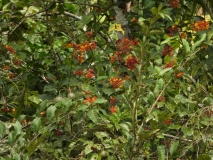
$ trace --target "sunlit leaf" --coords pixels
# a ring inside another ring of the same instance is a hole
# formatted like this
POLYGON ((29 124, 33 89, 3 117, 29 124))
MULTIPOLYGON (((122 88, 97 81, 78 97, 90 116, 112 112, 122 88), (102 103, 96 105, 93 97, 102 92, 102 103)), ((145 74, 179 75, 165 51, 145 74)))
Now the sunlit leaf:
POLYGON ((35 96, 31 96, 27 98, 30 100, 30 101, 36 103, 34 104, 39 104, 42 100, 38 98, 35 96))
POLYGON ((123 34, 124 34, 124 30, 122 29, 121 24, 114 23, 116 24, 110 24, 109 31, 109 32, 112 31, 118 31, 122 33, 123 34))

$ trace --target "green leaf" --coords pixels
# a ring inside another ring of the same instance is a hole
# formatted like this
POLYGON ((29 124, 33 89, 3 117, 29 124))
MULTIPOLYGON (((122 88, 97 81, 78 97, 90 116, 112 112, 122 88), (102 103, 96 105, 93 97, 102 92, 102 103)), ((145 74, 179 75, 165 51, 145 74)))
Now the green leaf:
POLYGON ((169 37, 167 38, 163 41, 162 41, 160 45, 161 45, 165 44, 169 42, 173 39, 175 38, 173 37, 169 37))
POLYGON ((91 156, 90 160, 101 160, 101 156, 99 154, 95 153, 91 156))
POLYGON ((158 85, 159 83, 159 88, 162 89, 163 89, 164 85, 164 81, 161 77, 157 82, 158 85))
POLYGON ((161 70, 159 74, 159 76, 162 76, 167 72, 173 69, 171 68, 166 68, 162 70, 161 70))
POLYGON ((80 110, 84 111, 90 106, 88 105, 84 105, 84 104, 80 106, 76 109, 79 111, 82 111, 80 110))
POLYGON ((48 120, 51 120, 55 115, 56 107, 53 105, 51 105, 46 111, 46 116, 48 120))
POLYGON ((96 114, 95 116, 95 111, 96 110, 93 109, 89 110, 88 114, 87 114, 89 119, 95 123, 99 122, 98 121, 96 114))
POLYGON ((98 139, 103 140, 103 138, 108 138, 109 137, 108 133, 104 132, 96 132, 95 134, 98 139))
POLYGON ((63 4, 59 4, 58 11, 59 9, 59 13, 63 14, 64 12, 64 5, 63 4))
POLYGON ((186 52, 186 53, 190 52, 190 47, 188 42, 184 39, 182 39, 183 45, 186 52))
POLYGON ((0 138, 3 138, 6 133, 6 128, 5 124, 1 121, 0 122, 0 138))
POLYGON ((69 111, 72 106, 72 100, 68 98, 68 99, 63 100, 63 103, 62 103, 64 106, 63 113, 67 113, 65 112, 69 111))
POLYGON ((94 27, 94 32, 97 33, 98 33, 98 32, 100 29, 100 24, 97 22, 95 22, 94 27))
POLYGON ((92 152, 92 149, 91 148, 93 147, 94 143, 90 141, 88 142, 86 143, 88 143, 84 150, 85 154, 86 155, 92 152))
POLYGON ((158 160, 165 160, 166 159, 165 152, 165 146, 159 146, 157 147, 158 155, 158 160))
POLYGON ((95 104, 103 104, 109 102, 107 100, 102 98, 98 98, 95 102, 95 104))
POLYGON ((177 130, 181 128, 181 126, 179 125, 169 124, 171 125, 167 128, 174 130, 172 129, 177 130))
POLYGON ((199 45, 200 47, 200 45, 206 38, 206 33, 205 33, 201 35, 201 38, 197 41, 195 43, 192 47, 192 51, 194 51, 199 45))
POLYGON ((179 141, 173 141, 170 147, 169 151, 171 156, 172 156, 177 149, 179 144, 179 141))
POLYGON ((48 132, 47 133, 47 129, 46 132, 40 135, 39 138, 35 139, 29 143, 28 144, 26 147, 27 150, 29 155, 33 154, 37 149, 40 144, 44 141, 44 138, 48 132))
POLYGON ((211 157, 208 155, 203 154, 199 155, 197 160, 211 160, 211 157))
POLYGON ((95 82, 98 81, 105 79, 108 79, 108 76, 98 76, 96 80, 95 81, 95 82))
POLYGON ((210 30, 208 33, 207 37, 208 41, 212 42, 211 41, 211 39, 213 36, 213 30, 210 30))
POLYGON ((102 91, 109 96, 113 93, 114 93, 114 90, 111 88, 103 88, 102 91))
POLYGON ((194 132, 194 130, 193 129, 188 127, 182 126, 181 130, 184 134, 186 136, 192 136, 194 132))
POLYGON ((15 142, 16 136, 15 137, 15 132, 13 131, 11 131, 8 136, 8 141, 11 146, 13 146, 15 142))
POLYGON ((30 100, 30 101, 36 103, 34 104, 39 104, 42 100, 38 98, 35 96, 31 96, 27 98, 30 100))
POLYGON ((34 133, 38 134, 41 124, 41 119, 38 117, 37 117, 32 121, 32 125, 31 125, 33 132, 36 132, 34 133))
POLYGON ((90 21, 94 16, 92 13, 88 13, 90 14, 83 16, 82 20, 80 21, 78 21, 77 26, 78 29, 82 29, 85 25, 89 23, 90 21))
POLYGON ((17 122, 12 126, 14 126, 14 130, 15 136, 19 135, 20 134, 22 130, 22 126, 19 121, 15 121, 17 122))

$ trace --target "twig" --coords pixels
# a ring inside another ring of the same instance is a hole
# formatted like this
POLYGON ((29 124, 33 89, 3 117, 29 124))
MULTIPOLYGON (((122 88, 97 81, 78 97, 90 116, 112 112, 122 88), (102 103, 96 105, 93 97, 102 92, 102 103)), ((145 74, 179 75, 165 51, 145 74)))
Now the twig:
POLYGON ((187 139, 183 138, 183 139, 176 136, 175 136, 168 134, 163 133, 162 135, 168 137, 176 139, 185 141, 190 142, 192 142, 192 140, 187 139))
POLYGON ((82 17, 80 17, 71 13, 70 13, 66 11, 65 10, 64 14, 70 16, 79 20, 82 20, 82 17))
MULTIPOLYGON (((148 110, 147 114, 150 114, 156 105, 158 101, 158 100, 162 95, 167 87, 170 83, 172 79, 172 77, 168 82, 160 93, 155 101, 152 105, 150 109, 148 110)), ((139 134, 143 126, 144 122, 144 120, 143 120, 141 125, 140 126, 138 130, 138 134, 139 134)))

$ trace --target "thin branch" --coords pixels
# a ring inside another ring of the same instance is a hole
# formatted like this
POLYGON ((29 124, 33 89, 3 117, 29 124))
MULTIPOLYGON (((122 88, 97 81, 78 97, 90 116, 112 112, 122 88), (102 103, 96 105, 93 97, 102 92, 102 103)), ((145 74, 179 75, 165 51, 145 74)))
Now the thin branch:
POLYGON ((70 16, 79 20, 82 20, 82 17, 80 17, 71 13, 70 13, 66 11, 65 10, 64 14, 70 16))
MULTIPOLYGON (((155 101, 152 105, 150 109, 148 110, 147 114, 150 114, 156 105, 158 101, 158 100, 162 95, 167 87, 170 83, 172 79, 172 77, 167 83, 163 89, 160 93, 155 101)), ((139 134, 143 126, 144 122, 144 120, 143 120, 141 125, 140 126, 138 130, 138 134, 139 134)))
POLYGON ((179 138, 179 137, 168 134, 163 133, 162 135, 166 137, 168 137, 180 140, 190 142, 192 142, 192 140, 183 138, 179 138))

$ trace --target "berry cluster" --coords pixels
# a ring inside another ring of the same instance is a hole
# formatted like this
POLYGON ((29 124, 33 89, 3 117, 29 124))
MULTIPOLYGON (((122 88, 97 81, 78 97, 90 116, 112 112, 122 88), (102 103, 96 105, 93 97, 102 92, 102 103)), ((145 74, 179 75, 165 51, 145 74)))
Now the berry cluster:
POLYGON ((178 27, 175 25, 166 29, 167 35, 170 37, 172 37, 174 33, 176 33, 178 31, 178 27))
POLYGON ((169 0, 169 4, 171 7, 175 9, 180 7, 180 1, 178 0, 169 0))
POLYGON ((113 77, 111 78, 110 79, 110 83, 114 89, 121 88, 124 81, 122 78, 113 77))
POLYGON ((171 57, 173 55, 174 51, 172 47, 172 46, 165 45, 164 48, 164 49, 161 54, 162 56, 166 56, 167 55, 171 57))
POLYGON ((174 66, 176 62, 175 58, 174 60, 167 62, 164 66, 164 68, 170 68, 174 66))
POLYGON ((111 113, 116 113, 117 111, 117 109, 115 105, 117 103, 117 99, 114 97, 110 97, 110 109, 111 113))
POLYGON ((72 42, 65 46, 68 48, 74 48, 74 51, 72 57, 76 57, 79 63, 83 63, 84 61, 84 57, 85 57, 84 53, 88 51, 93 50, 96 48, 96 43, 93 41, 92 40, 90 44, 88 41, 86 41, 81 44, 76 44, 72 42))
POLYGON ((200 31, 209 29, 209 22, 208 22, 204 20, 200 21, 199 21, 193 24, 192 29, 193 27, 194 31, 200 31))
POLYGON ((96 101, 97 97, 96 96, 90 97, 92 96, 90 96, 86 97, 86 99, 84 100, 84 104, 90 103, 94 103, 96 101))
POLYGON ((95 77, 95 73, 93 69, 89 68, 86 72, 83 72, 85 71, 78 69, 80 70, 74 71, 74 75, 78 76, 77 75, 80 77, 85 73, 86 73, 85 76, 86 79, 91 79, 95 77))
POLYGON ((110 56, 110 61, 111 63, 115 63, 117 60, 119 63, 119 64, 123 62, 125 62, 125 65, 128 70, 133 70, 137 67, 134 65, 139 64, 139 60, 134 56, 132 54, 128 54, 132 51, 132 46, 138 46, 139 44, 138 40, 136 39, 132 40, 127 37, 122 39, 116 42, 116 49, 115 54, 110 56), (123 58, 126 57, 127 54, 128 55, 127 58, 123 58))

